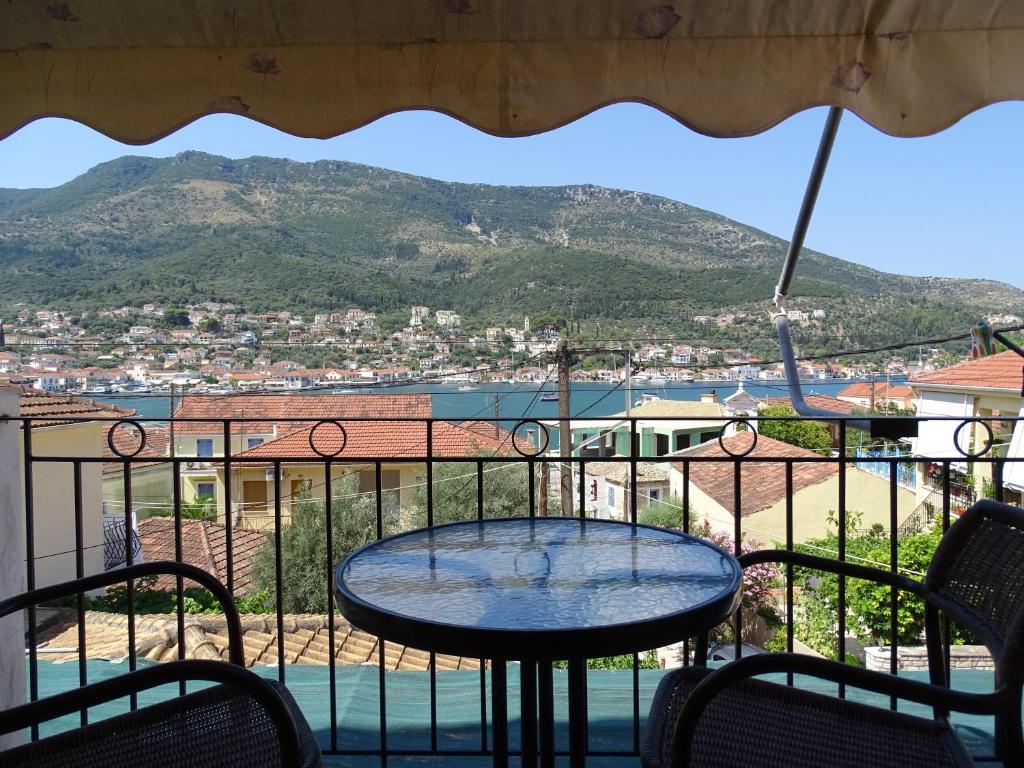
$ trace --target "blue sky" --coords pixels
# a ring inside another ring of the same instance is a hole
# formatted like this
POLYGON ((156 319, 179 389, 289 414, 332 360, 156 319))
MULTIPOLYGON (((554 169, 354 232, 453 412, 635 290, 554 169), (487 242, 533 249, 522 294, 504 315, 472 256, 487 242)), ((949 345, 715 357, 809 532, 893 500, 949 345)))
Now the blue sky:
MULTIPOLYGON (((714 211, 781 236, 789 237, 825 113, 823 109, 809 110, 754 138, 720 140, 700 136, 650 107, 629 104, 609 107, 553 132, 522 139, 497 139, 434 112, 409 112, 388 116, 352 133, 324 141, 295 138, 237 116, 207 117, 150 146, 136 147, 121 144, 67 120, 37 120, 0 143, 0 187, 57 186, 101 162, 127 154, 167 156, 189 148, 238 158, 253 155, 282 156, 304 161, 329 158, 354 161, 452 181, 537 185, 589 183, 654 193, 714 211)), ((806 243, 810 248, 891 272, 994 278, 1024 287, 1022 219, 1024 154, 1024 103, 994 105, 971 115, 937 136, 910 140, 887 137, 849 113, 845 117, 806 243)))

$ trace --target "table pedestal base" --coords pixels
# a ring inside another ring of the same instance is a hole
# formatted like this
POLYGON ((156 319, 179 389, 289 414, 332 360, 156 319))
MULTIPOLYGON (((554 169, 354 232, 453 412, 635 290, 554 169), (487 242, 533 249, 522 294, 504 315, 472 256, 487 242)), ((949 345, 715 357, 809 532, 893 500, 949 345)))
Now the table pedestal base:
MULTIPOLYGON (((552 661, 522 660, 520 664, 520 688, 521 762, 522 768, 537 768, 539 755, 541 768, 555 768, 554 700, 552 661)), ((568 667, 569 729, 570 742, 569 746, 570 768, 584 768, 587 748, 586 660, 571 660, 568 667)), ((493 760, 495 768, 508 768, 507 678, 506 661, 495 659, 492 663, 492 708, 493 760)))

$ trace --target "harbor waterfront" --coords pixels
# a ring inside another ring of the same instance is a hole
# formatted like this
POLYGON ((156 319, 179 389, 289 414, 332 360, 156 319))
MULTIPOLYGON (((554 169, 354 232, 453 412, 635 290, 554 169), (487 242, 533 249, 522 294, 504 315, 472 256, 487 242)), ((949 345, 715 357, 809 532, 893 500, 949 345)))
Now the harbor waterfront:
MULTIPOLYGON (((296 390, 295 395, 360 393, 366 395, 389 393, 430 393, 434 418, 447 419, 493 418, 497 398, 497 414, 503 419, 549 419, 558 417, 558 400, 543 399, 545 394, 557 393, 557 387, 550 383, 540 384, 533 382, 493 382, 480 384, 474 391, 459 391, 459 384, 427 383, 396 386, 369 386, 356 389, 316 389, 296 390)), ((596 382, 573 382, 571 390, 571 412, 573 416, 584 414, 591 417, 608 416, 623 412, 626 407, 626 387, 596 382)), ((737 391, 739 383, 730 381, 699 381, 665 384, 633 383, 631 393, 633 404, 646 392, 664 399, 694 401, 714 391, 719 402, 737 391)), ((170 395, 162 393, 90 397, 96 401, 135 409, 139 418, 156 420, 168 418, 171 408, 170 395)), ((759 399, 788 396, 786 381, 743 381, 744 390, 759 399)), ((851 379, 805 380, 802 385, 804 395, 816 394, 832 396, 851 383, 851 379)), ((199 397, 222 397, 226 395, 189 395, 199 397)))

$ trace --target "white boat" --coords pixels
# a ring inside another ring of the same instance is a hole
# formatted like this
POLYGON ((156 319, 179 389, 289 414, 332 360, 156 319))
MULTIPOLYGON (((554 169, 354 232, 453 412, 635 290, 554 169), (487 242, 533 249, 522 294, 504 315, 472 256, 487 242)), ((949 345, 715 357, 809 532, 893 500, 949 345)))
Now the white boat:
POLYGON ((640 396, 634 403, 634 407, 635 407, 662 400, 661 396, 652 392, 643 392, 640 396))
POLYGON ((542 394, 539 399, 542 402, 556 402, 560 399, 558 393, 554 392, 547 392, 542 394))
POLYGON ((478 390, 479 388, 478 386, 470 384, 458 386, 457 391, 461 392, 478 390))

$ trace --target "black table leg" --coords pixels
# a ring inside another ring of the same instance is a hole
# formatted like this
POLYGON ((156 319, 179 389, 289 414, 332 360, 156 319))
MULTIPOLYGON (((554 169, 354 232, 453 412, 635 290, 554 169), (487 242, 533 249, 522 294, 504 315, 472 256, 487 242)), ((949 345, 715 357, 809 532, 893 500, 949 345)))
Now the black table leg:
POLYGON ((492 699, 492 719, 493 763, 496 768, 508 768, 508 738, 506 662, 501 659, 492 659, 491 677, 492 699))
POLYGON ((700 667, 706 667, 707 665, 709 646, 709 632, 703 632, 697 636, 697 641, 694 656, 694 665, 700 667))
POLYGON ((520 664, 520 691, 521 711, 520 715, 521 731, 521 762, 522 768, 536 768, 537 762, 537 665, 535 661, 529 660, 523 660, 520 664))
POLYGON ((568 662, 569 735, 570 768, 585 768, 587 743, 586 663, 586 659, 575 659, 568 662))
POLYGON ((555 768, 554 711, 554 699, 552 666, 550 661, 541 661, 538 666, 539 690, 539 715, 540 737, 541 768, 555 768))

